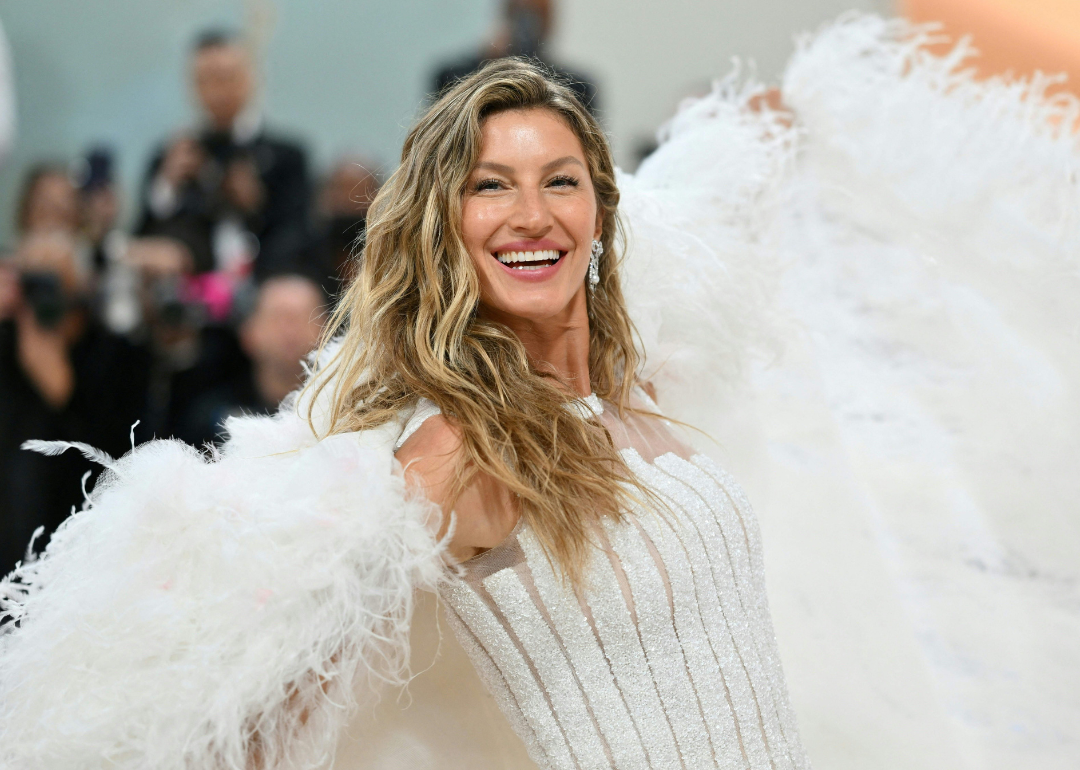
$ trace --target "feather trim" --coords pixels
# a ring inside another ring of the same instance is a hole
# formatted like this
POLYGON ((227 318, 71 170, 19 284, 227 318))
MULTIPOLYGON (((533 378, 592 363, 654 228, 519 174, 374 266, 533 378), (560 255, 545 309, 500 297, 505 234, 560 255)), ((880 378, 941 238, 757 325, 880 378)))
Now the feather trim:
MULTIPOLYGON (((150 441, 110 466, 91 495, 88 508, 71 516, 56 533, 42 558, 22 565, 0 585, 0 616, 8 619, 0 635, 0 767, 240 768, 257 754, 264 767, 314 767, 327 756, 360 682, 402 682, 407 675, 407 628, 415 588, 436 585, 443 573, 441 550, 428 528, 433 507, 410 493, 394 470, 391 445, 398 426, 388 425, 381 435, 339 435, 317 442, 305 420, 285 410, 271 418, 244 418, 230 423, 232 437, 215 460, 177 441, 150 441)), ((68 448, 59 442, 41 448, 54 452, 68 448)))
POLYGON ((642 377, 656 385, 664 411, 673 417, 695 424, 710 423, 709 415, 726 405, 731 386, 738 384, 748 359, 775 357, 785 325, 774 301, 782 266, 773 223, 786 195, 783 186, 793 165, 799 134, 779 112, 750 109, 751 104, 765 89, 757 83, 743 83, 738 68, 705 97, 685 102, 676 116, 660 130, 661 145, 634 175, 619 173, 620 208, 627 226, 622 272, 624 293, 646 359, 642 377))

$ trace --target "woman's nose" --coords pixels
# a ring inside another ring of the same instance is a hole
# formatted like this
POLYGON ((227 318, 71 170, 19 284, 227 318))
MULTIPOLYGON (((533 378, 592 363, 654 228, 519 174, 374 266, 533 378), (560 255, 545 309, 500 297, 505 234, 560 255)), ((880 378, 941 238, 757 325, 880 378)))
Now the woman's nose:
POLYGON ((550 227, 551 219, 551 213, 543 197, 539 191, 525 191, 520 192, 508 223, 513 229, 531 234, 535 232, 545 230, 550 227))

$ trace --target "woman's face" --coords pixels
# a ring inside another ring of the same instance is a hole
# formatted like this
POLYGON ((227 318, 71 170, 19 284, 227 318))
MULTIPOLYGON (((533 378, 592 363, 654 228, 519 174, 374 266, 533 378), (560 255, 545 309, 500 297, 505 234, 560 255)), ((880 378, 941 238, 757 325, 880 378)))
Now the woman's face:
POLYGON ((599 238, 601 224, 594 190, 580 140, 559 115, 544 108, 501 112, 486 119, 482 127, 482 147, 479 159, 469 179, 463 203, 463 237, 480 279, 482 308, 493 318, 538 322, 565 319, 574 307, 584 309, 585 281, 593 238, 599 238))
POLYGON ((79 218, 78 198, 75 188, 68 178, 63 174, 50 172, 40 177, 32 187, 26 211, 25 228, 27 233, 54 231, 73 233, 77 230, 79 218))

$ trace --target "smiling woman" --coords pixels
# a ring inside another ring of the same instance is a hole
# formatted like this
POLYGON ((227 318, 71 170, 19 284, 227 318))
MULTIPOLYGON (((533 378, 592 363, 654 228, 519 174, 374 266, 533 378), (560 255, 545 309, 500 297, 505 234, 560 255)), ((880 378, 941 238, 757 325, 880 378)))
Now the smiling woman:
POLYGON ((802 701, 815 725, 850 751, 881 743, 859 766, 882 768, 899 752, 920 768, 964 766, 995 756, 1001 766, 1073 767, 1076 717, 1068 672, 1078 671, 1074 542, 1075 466, 1079 369, 1075 353, 1080 237, 1076 101, 1044 97, 1040 84, 976 83, 958 56, 934 58, 927 30, 855 15, 804 41, 784 80, 785 114, 763 107, 765 89, 728 80, 679 111, 638 173, 616 177, 603 133, 566 87, 530 61, 498 61, 451 87, 408 134, 399 168, 373 201, 356 283, 342 300, 307 386, 271 417, 230 419, 222 449, 206 456, 179 442, 149 441, 117 460, 81 443, 31 442, 50 455, 73 447, 108 467, 83 507, 54 534, 44 555, 0 581, 0 767, 61 769, 320 768, 357 700, 409 681, 409 638, 438 637, 434 614, 415 615, 418 588, 437 594, 458 645, 443 643, 457 669, 417 667, 437 701, 416 701, 411 730, 359 733, 364 746, 392 733, 397 742, 372 767, 575 768, 781 770, 808 768, 773 633, 757 521, 738 485, 658 411, 651 385, 668 414, 725 438, 744 460, 754 444, 725 432, 721 381, 737 369, 746 345, 768 337, 772 263, 793 262, 777 294, 799 326, 787 364, 754 375, 755 394, 737 405, 742 425, 760 422, 759 452, 775 501, 771 530, 816 551, 779 553, 799 590, 800 624, 785 631, 787 657, 815 674, 829 698, 851 698, 846 719, 826 718, 828 701, 802 701), (1051 559, 1029 560, 1009 529, 1051 523, 1063 544, 1051 559), (874 634, 888 643, 868 657, 874 634), (847 692, 854 677, 874 686, 847 692))
POLYGON ((542 767, 807 767, 775 649, 766 603, 756 525, 739 489, 716 465, 677 439, 638 380, 638 359, 620 286, 615 247, 617 193, 610 153, 600 129, 567 88, 531 63, 511 60, 493 64, 458 84, 423 117, 406 142, 401 168, 372 205, 360 279, 346 297, 330 335, 346 330, 342 349, 333 360, 336 430, 365 428, 412 409, 395 447, 408 483, 440 508, 449 553, 462 569, 439 590, 456 636, 532 759, 542 767))
MULTIPOLYGON (((522 337, 522 321, 570 323, 573 316, 585 313, 584 277, 590 260, 592 242, 602 235, 602 224, 582 145, 565 121, 545 109, 511 110, 490 117, 483 123, 481 156, 470 178, 463 207, 463 237, 480 277, 484 311, 512 327, 522 337)), ((588 380, 575 371, 570 380, 583 383, 588 380)), ((534 351, 532 360, 552 360, 534 351)), ((583 332, 588 327, 579 323, 576 327, 583 332)))

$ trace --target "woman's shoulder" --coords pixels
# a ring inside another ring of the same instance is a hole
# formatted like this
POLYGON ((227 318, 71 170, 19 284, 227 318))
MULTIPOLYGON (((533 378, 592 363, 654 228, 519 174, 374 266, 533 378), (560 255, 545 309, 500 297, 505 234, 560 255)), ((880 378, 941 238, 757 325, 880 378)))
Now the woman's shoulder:
POLYGON ((423 489, 427 497, 442 507, 447 502, 460 460, 462 445, 460 430, 445 416, 434 402, 424 397, 420 397, 413 412, 405 422, 400 435, 395 444, 395 457, 401 464, 406 477, 410 483, 423 489))
POLYGON ((448 529, 452 518, 454 530, 449 552, 459 561, 469 559, 501 542, 517 522, 517 513, 510 492, 504 485, 485 473, 477 472, 467 477, 463 487, 460 482, 466 467, 461 431, 450 419, 421 401, 413 417, 408 420, 396 456, 408 484, 419 490, 443 511, 444 519, 439 532, 440 538, 448 529))
POLYGON ((407 421, 400 437, 396 443, 395 456, 406 470, 421 467, 427 470, 445 465, 444 460, 456 460, 462 448, 462 437, 459 429, 437 409, 431 411, 420 404, 417 408, 417 412, 407 421))

